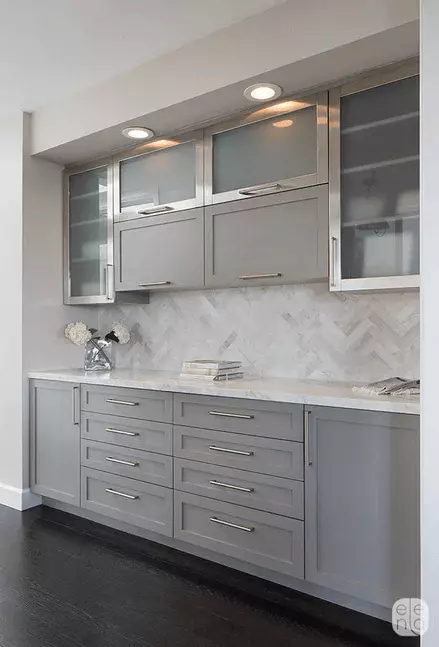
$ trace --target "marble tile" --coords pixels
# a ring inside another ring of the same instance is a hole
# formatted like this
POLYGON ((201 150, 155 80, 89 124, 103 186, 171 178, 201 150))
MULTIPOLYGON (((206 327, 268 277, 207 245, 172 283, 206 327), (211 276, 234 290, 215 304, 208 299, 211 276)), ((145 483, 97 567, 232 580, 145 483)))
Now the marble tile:
POLYGON ((116 361, 119 368, 178 371, 184 359, 206 357, 242 360, 249 374, 300 379, 349 381, 369 381, 394 375, 419 378, 419 296, 418 292, 362 294, 330 294, 325 284, 308 285, 152 294, 150 305, 100 307, 98 314, 99 326, 102 333, 114 321, 121 321, 133 330, 133 342, 130 346, 116 348, 116 361))

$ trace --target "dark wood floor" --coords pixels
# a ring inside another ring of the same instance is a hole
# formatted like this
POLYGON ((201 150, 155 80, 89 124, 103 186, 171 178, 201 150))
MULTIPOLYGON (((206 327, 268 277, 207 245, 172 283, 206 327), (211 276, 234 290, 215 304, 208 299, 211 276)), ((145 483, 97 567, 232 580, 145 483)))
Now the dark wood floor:
POLYGON ((321 647, 356 646, 370 644, 363 638, 357 638, 343 627, 331 626, 321 620, 312 621, 306 614, 254 598, 249 594, 201 578, 184 567, 179 568, 148 550, 149 542, 143 542, 145 550, 137 552, 109 540, 61 523, 58 518, 40 508, 22 513, 0 506, 0 647, 72 647, 76 646, 155 647, 321 647))

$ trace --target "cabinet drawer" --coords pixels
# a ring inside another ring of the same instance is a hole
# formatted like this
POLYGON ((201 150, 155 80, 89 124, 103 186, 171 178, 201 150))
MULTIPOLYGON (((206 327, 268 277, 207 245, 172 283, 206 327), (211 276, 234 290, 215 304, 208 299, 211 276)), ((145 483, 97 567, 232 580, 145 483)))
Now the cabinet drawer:
POLYGON ((81 435, 84 439, 110 443, 111 444, 154 452, 167 455, 172 455, 172 424, 140 421, 102 414, 92 413, 83 413, 81 419, 81 435))
POLYGON ((81 507, 103 515, 168 536, 172 536, 172 523, 173 505, 171 489, 138 481, 120 476, 82 467, 81 507))
POLYGON ((181 425, 220 430, 279 439, 302 441, 303 437, 303 406, 230 398, 177 394, 174 397, 174 423, 181 425))
POLYGON ((103 413, 131 418, 164 422, 172 422, 172 394, 166 392, 96 386, 82 385, 81 392, 82 410, 98 413, 103 413))
POLYGON ((203 429, 194 429, 175 426, 174 431, 174 453, 176 457, 194 460, 221 466, 230 467, 297 480, 303 480, 303 443, 267 439, 203 429))
POLYGON ((174 462, 174 487, 178 490, 201 495, 223 501, 299 519, 304 519, 303 482, 253 473, 226 467, 212 466, 202 463, 177 458, 174 462))
POLYGON ((104 443, 83 440, 81 446, 81 464, 86 467, 95 469, 167 487, 172 487, 173 480, 172 469, 172 457, 128 448, 123 448, 104 443))
POLYGON ((302 521, 279 516, 186 493, 176 492, 174 494, 175 515, 174 522, 174 536, 189 543, 209 549, 222 554, 303 579, 304 575, 304 530, 302 521))

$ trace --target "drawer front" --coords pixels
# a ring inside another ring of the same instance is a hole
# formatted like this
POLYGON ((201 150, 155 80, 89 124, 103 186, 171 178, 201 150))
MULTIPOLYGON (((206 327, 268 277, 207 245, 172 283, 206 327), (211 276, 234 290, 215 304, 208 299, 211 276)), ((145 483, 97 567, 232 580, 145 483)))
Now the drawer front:
POLYGON ((174 395, 174 420, 176 424, 209 429, 215 429, 271 438, 301 441, 303 440, 303 406, 286 404, 254 401, 230 398, 178 394, 174 395))
POLYGON ((286 479, 248 472, 231 468, 212 466, 206 464, 188 460, 175 458, 174 463, 174 488, 178 490, 204 496, 223 501, 299 519, 304 519, 304 503, 303 482, 286 479))
POLYGON ((172 455, 172 424, 138 421, 103 414, 87 413, 82 413, 81 420, 81 435, 83 439, 105 442, 120 446, 144 450, 167 455, 172 455))
POLYGON ((166 392, 96 386, 81 385, 81 394, 82 410, 91 412, 122 416, 130 418, 164 422, 172 422, 172 394, 166 392))
POLYGON ((112 473, 142 481, 171 488, 173 484, 172 463, 172 457, 128 448, 123 448, 109 444, 83 440, 81 444, 81 464, 85 467, 112 473))
POLYGON ((202 429, 194 429, 175 426, 174 431, 174 455, 178 457, 222 466, 235 468, 297 480, 303 480, 303 443, 267 439, 202 429))
POLYGON ((303 579, 304 575, 304 525, 301 521, 263 512, 186 493, 175 491, 174 496, 175 515, 174 520, 174 536, 179 539, 241 560, 303 579))
POLYGON ((82 467, 81 506, 85 509, 168 536, 172 536, 173 528, 172 518, 173 512, 173 493, 171 489, 138 481, 120 476, 82 467))

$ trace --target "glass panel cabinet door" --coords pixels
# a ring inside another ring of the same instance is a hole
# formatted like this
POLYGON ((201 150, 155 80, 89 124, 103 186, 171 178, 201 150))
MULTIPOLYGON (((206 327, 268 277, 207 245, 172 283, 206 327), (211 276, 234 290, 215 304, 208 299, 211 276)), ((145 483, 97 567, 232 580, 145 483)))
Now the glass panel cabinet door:
POLYGON ((66 176, 67 192, 66 252, 67 256, 65 302, 70 303, 100 303, 107 302, 113 298, 110 277, 113 259, 112 240, 112 216, 110 195, 111 191, 109 169, 108 164, 93 168, 68 172, 66 176))
POLYGON ((202 167, 202 133, 192 133, 181 137, 157 140, 141 145, 129 154, 117 157, 115 172, 116 177, 115 190, 115 212, 117 219, 121 220, 169 211, 193 208, 203 204, 202 167))
POLYGON ((328 163, 327 150, 327 99, 325 93, 308 99, 284 101, 257 110, 242 118, 206 130, 207 149, 205 173, 206 179, 207 203, 217 203, 327 182, 328 163))
MULTIPOLYGON (((420 252, 419 211, 419 76, 411 76, 340 97, 340 214, 339 285, 343 289, 351 289, 411 286, 412 279, 403 279, 419 275, 420 252)), ((334 249, 334 260, 338 253, 334 249)))

